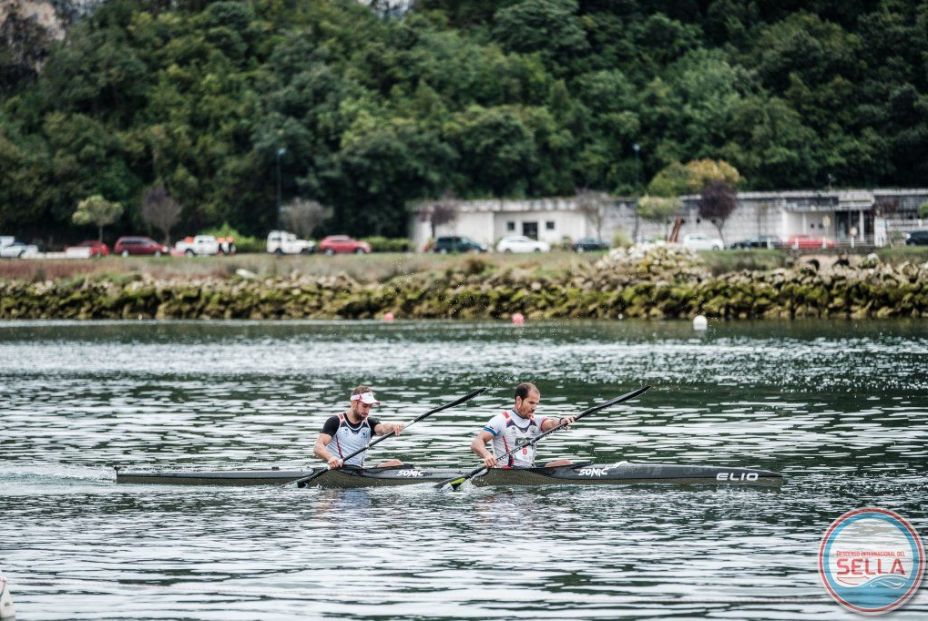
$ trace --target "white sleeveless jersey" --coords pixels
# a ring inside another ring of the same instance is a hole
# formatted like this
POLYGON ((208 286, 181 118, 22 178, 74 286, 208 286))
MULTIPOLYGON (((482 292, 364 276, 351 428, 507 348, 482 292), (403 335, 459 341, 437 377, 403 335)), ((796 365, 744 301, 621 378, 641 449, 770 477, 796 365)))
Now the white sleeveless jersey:
POLYGON ((535 445, 525 444, 541 433, 541 427, 547 417, 542 416, 525 419, 511 410, 507 410, 493 417, 483 429, 493 435, 492 445, 494 454, 499 460, 499 467, 522 468, 534 466, 535 452, 535 445), (520 445, 521 449, 506 457, 500 457, 520 445))
MULTIPOLYGON (((326 450, 333 455, 341 458, 367 446, 371 441, 373 434, 373 428, 379 421, 366 418, 356 427, 351 426, 343 413, 327 420, 322 432, 332 435, 332 439, 326 446, 326 450), (337 425, 337 430, 333 431, 334 425, 337 425)), ((366 451, 364 451, 344 463, 357 466, 363 467, 366 451)))

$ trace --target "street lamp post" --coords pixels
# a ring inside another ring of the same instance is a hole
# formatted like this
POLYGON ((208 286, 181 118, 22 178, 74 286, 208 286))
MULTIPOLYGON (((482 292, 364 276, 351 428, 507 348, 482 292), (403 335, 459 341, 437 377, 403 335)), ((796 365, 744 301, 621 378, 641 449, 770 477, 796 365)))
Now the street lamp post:
POLYGON ((639 143, 634 143, 633 148, 635 156, 635 191, 636 197, 634 209, 635 220, 634 225, 633 242, 638 243, 639 227, 639 220, 637 195, 639 195, 640 171, 640 161, 639 157, 640 147, 639 143))
POLYGON ((285 147, 279 147, 276 152, 276 200, 277 222, 277 229, 281 231, 281 184, 280 161, 281 157, 288 151, 285 147))

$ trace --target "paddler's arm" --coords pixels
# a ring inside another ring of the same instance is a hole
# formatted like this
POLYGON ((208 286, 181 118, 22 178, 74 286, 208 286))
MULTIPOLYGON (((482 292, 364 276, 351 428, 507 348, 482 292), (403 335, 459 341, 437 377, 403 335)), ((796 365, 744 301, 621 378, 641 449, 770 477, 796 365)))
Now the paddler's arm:
POLYGON ((328 452, 325 447, 332 441, 332 436, 321 432, 315 443, 313 452, 314 456, 326 462, 330 469, 336 469, 342 467, 342 460, 328 452))
POLYGON ((493 439, 493 434, 485 430, 481 430, 475 437, 471 445, 471 450, 483 460, 484 464, 487 468, 493 468, 497 466, 497 460, 493 453, 487 450, 486 444, 493 439))
POLYGON ((541 432, 546 432, 562 425, 565 426, 572 424, 575 420, 575 416, 567 416, 562 418, 552 417, 546 417, 541 426, 541 432))
POLYGON ((378 423, 374 428, 375 435, 385 435, 392 434, 399 435, 405 427, 404 423, 378 423))

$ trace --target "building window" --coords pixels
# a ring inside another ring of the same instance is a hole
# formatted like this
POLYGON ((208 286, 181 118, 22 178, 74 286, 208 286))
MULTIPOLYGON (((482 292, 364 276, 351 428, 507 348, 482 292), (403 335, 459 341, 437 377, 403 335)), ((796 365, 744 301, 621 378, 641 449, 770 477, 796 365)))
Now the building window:
POLYGON ((507 232, 511 232, 515 231, 515 222, 513 221, 507 221, 506 226, 506 228, 507 232))
POLYGON ((546 230, 551 231, 555 230, 555 221, 546 221, 545 226, 546 230))

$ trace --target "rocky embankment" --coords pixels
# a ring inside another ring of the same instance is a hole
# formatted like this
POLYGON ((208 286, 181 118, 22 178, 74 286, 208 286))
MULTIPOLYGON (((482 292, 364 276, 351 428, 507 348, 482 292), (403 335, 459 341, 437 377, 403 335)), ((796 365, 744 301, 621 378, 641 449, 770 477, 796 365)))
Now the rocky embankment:
POLYGON ((390 311, 398 318, 504 318, 518 311, 530 319, 577 318, 690 318, 698 313, 721 319, 828 317, 845 318, 928 317, 928 264, 883 264, 874 254, 853 265, 833 259, 798 263, 794 267, 765 271, 741 271, 714 276, 695 253, 659 246, 650 250, 617 250, 595 263, 577 265, 552 275, 537 270, 495 267, 478 256, 464 262, 460 268, 438 273, 422 273, 394 277, 382 283, 362 284, 345 275, 318 277, 299 276, 262 278, 241 270, 237 275, 194 280, 156 279, 150 276, 85 277, 39 282, 0 281, 0 319, 101 319, 105 318, 216 319, 373 318, 390 311))

